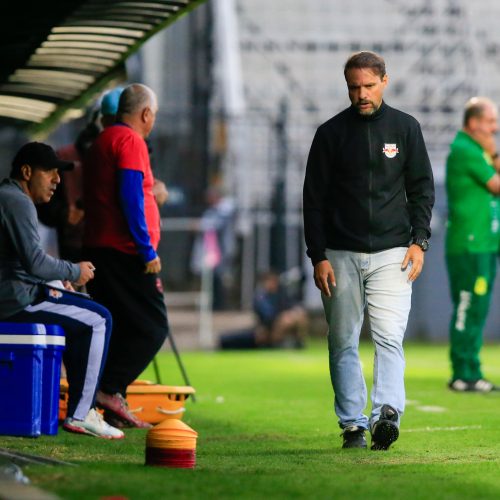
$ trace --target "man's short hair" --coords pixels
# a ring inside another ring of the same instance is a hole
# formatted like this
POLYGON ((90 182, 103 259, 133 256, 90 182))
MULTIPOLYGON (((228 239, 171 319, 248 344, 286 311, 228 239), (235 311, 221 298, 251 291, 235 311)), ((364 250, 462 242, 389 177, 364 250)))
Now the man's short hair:
POLYGON ((23 165, 29 165, 32 169, 36 168, 48 170, 57 168, 59 170, 71 170, 74 166, 73 162, 71 162, 59 159, 52 147, 46 144, 38 142, 30 142, 21 147, 16 154, 12 162, 10 177, 14 179, 21 179, 21 169, 23 165))
POLYGON ((465 105, 464 109, 463 122, 463 126, 467 126, 472 118, 480 118, 483 114, 487 106, 490 105, 496 108, 496 104, 490 99, 485 97, 476 97, 478 96, 470 98, 465 105))
POLYGON ((120 96, 118 107, 117 116, 130 115, 141 111, 146 107, 151 106, 155 103, 156 97, 153 91, 148 87, 142 84, 131 84, 123 90, 120 96))
POLYGON ((386 68, 384 59, 376 53, 369 51, 361 51, 351 55, 345 64, 344 69, 344 75, 346 78, 347 72, 351 69, 370 69, 382 79, 386 74, 386 68))

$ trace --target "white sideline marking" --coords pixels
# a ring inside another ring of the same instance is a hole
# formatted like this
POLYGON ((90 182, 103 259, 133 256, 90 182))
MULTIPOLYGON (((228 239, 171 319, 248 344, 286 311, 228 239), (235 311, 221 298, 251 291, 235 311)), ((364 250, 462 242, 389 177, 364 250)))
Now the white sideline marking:
POLYGON ((420 411, 434 413, 441 413, 447 411, 447 409, 443 407, 437 406, 417 406, 416 409, 420 411))
POLYGON ((475 425, 471 426, 465 426, 443 427, 426 427, 418 429, 402 429, 402 432, 429 432, 446 431, 450 431, 473 430, 477 430, 483 427, 480 425, 475 425))
POLYGON ((406 401, 406 405, 408 406, 419 405, 420 403, 419 401, 415 400, 411 400, 407 399, 406 401))

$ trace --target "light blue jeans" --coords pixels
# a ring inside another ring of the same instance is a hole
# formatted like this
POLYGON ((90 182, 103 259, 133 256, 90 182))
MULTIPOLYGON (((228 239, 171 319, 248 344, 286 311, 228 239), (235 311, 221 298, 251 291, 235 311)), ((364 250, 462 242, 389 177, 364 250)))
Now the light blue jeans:
POLYGON ((336 281, 331 297, 322 296, 325 313, 329 328, 328 337, 330 373, 335 396, 335 411, 339 419, 340 428, 355 425, 368 429, 378 420, 382 405, 388 404, 397 410, 400 417, 404 411, 405 403, 404 372, 405 363, 402 345, 411 304, 411 283, 408 279, 409 266, 404 272, 400 267, 408 248, 399 247, 371 254, 346 251, 328 250, 326 254, 334 270, 336 281), (365 305, 368 312, 371 336, 375 347, 373 374, 373 386, 371 394, 372 410, 370 418, 363 414, 367 403, 367 391, 358 352, 360 333, 363 321, 365 305))

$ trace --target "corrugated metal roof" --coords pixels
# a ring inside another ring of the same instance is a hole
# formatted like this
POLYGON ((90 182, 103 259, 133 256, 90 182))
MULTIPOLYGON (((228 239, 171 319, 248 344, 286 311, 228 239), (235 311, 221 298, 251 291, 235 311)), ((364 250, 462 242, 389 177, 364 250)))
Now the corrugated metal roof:
POLYGON ((9 124, 25 128, 30 133, 35 134, 53 126, 63 119, 73 116, 85 105, 92 96, 101 91, 113 80, 124 75, 124 61, 150 37, 202 2, 204 0, 136 0, 132 1, 112 0, 67 0, 63 2, 52 0, 43 2, 35 7, 23 5, 14 6, 2 20, 3 32, 0 36, 0 59, 2 63, 0 71, 0 124, 9 124))

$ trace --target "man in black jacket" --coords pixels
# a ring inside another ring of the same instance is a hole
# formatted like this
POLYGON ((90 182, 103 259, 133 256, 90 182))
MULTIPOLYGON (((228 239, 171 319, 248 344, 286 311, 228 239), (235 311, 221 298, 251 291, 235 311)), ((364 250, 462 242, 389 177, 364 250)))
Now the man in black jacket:
POLYGON ((304 185, 304 222, 307 253, 312 261, 316 286, 321 290, 326 319, 329 325, 329 355, 331 379, 335 395, 335 409, 343 435, 343 448, 366 448, 365 431, 369 429, 372 435, 371 449, 387 449, 399 437, 399 421, 405 406, 403 339, 411 303, 411 284, 421 273, 430 235, 430 222, 434 196, 432 171, 419 124, 414 118, 385 104, 383 94, 388 82, 384 60, 373 52, 359 52, 349 58, 344 69, 351 106, 321 125, 316 132, 309 155, 304 185), (371 335, 375 346, 374 381, 371 394, 372 408, 370 418, 363 414, 367 401, 367 391, 359 360, 358 345, 365 306, 369 314, 371 335))

